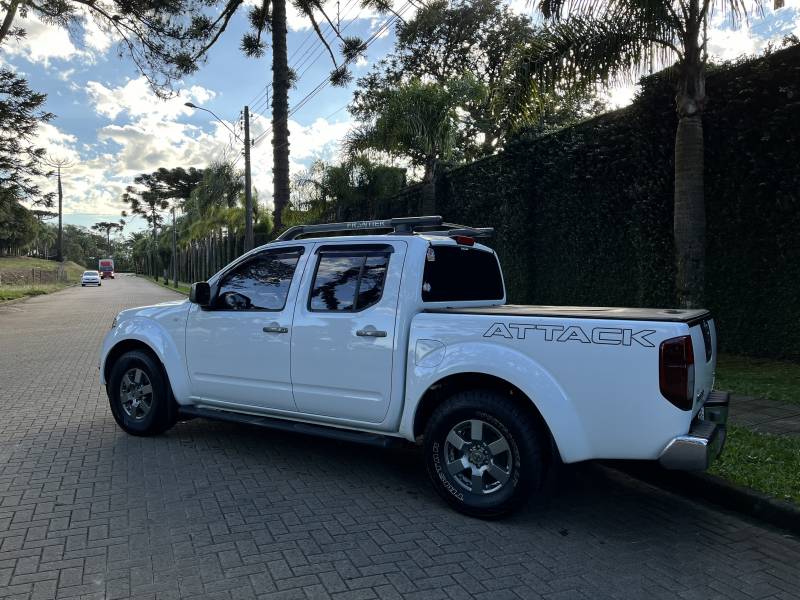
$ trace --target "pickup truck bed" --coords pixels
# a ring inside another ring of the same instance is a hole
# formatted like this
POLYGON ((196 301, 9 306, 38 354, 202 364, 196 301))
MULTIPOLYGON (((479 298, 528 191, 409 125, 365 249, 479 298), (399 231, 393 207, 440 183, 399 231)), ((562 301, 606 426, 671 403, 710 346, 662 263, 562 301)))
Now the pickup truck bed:
POLYGON ((685 323, 690 326, 694 325, 711 316, 710 311, 703 309, 662 309, 640 308, 605 307, 550 306, 543 305, 509 305, 478 307, 440 308, 425 310, 431 313, 466 314, 473 314, 503 316, 546 317, 553 317, 583 319, 599 319, 685 323))

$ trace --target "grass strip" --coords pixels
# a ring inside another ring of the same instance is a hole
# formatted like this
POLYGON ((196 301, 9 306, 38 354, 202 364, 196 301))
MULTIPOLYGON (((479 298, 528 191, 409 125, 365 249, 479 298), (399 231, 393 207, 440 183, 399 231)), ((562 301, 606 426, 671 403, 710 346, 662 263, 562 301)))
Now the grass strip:
POLYGON ((800 504, 800 437, 759 433, 742 427, 729 426, 727 439, 723 454, 712 464, 711 473, 735 483, 765 493, 778 499, 800 504))
POLYGON ((793 404, 800 405, 800 364, 766 359, 726 355, 719 355, 717 366, 715 388, 728 391, 738 395, 769 399, 793 404))

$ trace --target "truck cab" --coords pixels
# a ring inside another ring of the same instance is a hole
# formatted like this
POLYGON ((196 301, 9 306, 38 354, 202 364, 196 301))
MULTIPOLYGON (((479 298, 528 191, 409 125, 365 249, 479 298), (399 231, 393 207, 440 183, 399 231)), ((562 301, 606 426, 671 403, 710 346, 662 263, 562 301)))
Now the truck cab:
POLYGON ((115 279, 114 267, 114 263, 113 259, 108 258, 106 259, 99 259, 98 270, 102 279, 110 278, 111 279, 115 279))

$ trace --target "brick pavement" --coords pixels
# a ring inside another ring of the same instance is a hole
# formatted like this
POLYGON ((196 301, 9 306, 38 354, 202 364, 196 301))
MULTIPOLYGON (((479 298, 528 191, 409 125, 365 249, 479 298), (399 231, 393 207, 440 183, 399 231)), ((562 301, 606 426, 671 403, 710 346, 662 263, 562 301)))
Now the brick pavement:
POLYGON ((170 292, 139 279, 122 277, 99 288, 75 288, 0 309, 0 598, 264 599, 357 598, 485 599, 658 598, 797 598, 800 581, 800 541, 786 534, 590 465, 568 469, 559 488, 548 501, 535 502, 505 521, 485 522, 458 515, 444 506, 428 487, 420 454, 415 449, 383 451, 353 445, 200 420, 182 423, 162 437, 141 439, 125 435, 114 424, 96 374, 97 348, 115 313, 124 307, 174 298, 170 292))

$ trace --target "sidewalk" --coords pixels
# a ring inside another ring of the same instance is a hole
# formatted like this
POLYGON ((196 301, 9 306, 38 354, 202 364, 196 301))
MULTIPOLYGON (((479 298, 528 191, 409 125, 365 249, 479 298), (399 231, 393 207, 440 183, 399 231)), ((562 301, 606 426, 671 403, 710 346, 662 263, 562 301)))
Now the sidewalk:
POLYGON ((800 437, 800 405, 789 404, 773 400, 761 399, 743 396, 731 395, 729 422, 735 425, 746 427, 757 432, 775 434, 796 436, 800 437))

